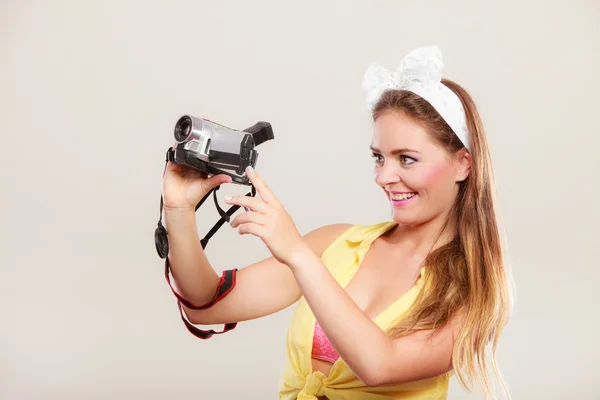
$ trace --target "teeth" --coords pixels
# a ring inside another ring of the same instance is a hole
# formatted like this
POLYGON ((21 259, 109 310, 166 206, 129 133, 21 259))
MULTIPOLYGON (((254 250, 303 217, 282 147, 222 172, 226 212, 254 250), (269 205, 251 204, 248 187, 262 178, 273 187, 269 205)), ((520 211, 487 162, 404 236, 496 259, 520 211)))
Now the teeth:
POLYGON ((401 200, 405 200, 413 197, 416 193, 407 193, 403 194, 392 194, 390 199, 398 201, 401 200))

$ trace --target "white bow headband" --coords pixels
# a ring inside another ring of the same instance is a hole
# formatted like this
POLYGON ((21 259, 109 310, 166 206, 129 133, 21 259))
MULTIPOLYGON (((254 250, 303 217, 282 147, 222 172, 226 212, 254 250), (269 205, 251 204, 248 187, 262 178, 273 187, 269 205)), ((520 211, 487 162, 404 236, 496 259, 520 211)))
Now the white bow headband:
POLYGON ((397 71, 393 74, 377 63, 372 63, 366 71, 363 81, 363 88, 367 93, 367 105, 371 111, 384 92, 389 89, 399 89, 411 91, 422 97, 431 104, 451 128, 467 149, 469 151, 469 144, 465 113, 461 102, 456 94, 441 82, 441 71, 444 67, 440 49, 436 46, 429 46, 415 49, 403 58, 397 71))

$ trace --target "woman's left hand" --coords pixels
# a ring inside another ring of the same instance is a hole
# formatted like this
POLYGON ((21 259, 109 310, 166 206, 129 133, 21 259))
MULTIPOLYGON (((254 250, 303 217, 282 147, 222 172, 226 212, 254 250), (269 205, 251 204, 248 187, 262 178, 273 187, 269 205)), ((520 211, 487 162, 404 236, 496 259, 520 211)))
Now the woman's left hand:
POLYGON ((265 244, 276 259, 287 265, 296 251, 304 248, 306 244, 297 229, 293 220, 286 210, 255 170, 248 168, 246 173, 260 197, 240 196, 226 197, 225 201, 230 204, 248 208, 249 210, 235 217, 231 222, 231 226, 238 229, 239 234, 250 234, 260 238, 265 244))

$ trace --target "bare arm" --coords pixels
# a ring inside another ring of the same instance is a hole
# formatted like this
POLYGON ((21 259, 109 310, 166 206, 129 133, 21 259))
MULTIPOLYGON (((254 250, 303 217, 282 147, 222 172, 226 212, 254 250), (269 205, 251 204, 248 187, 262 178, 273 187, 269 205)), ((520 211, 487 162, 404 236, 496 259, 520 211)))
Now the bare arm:
MULTIPOLYGON (((272 257, 270 257, 241 269, 237 272, 236 286, 228 295, 212 307, 204 310, 195 310, 182 306, 189 321, 195 324, 204 324, 208 325, 244 321, 272 314, 288 307, 300 298, 301 292, 293 274, 287 266, 272 257)), ((220 279, 207 258, 199 241, 194 210, 184 211, 169 211, 165 213, 166 227, 169 233, 169 244, 170 248, 169 259, 174 282, 179 293, 194 304, 203 304, 212 299, 220 279)), ((325 249, 340 235, 352 225, 346 224, 332 224, 314 230, 303 236, 307 246, 316 257, 320 257, 325 249)))
POLYGON ((179 294, 194 304, 204 304, 211 299, 219 282, 220 278, 211 266, 200 244, 197 229, 195 213, 194 209, 165 209, 164 215, 166 228, 168 233, 169 251, 168 256, 171 268, 172 280, 179 294))

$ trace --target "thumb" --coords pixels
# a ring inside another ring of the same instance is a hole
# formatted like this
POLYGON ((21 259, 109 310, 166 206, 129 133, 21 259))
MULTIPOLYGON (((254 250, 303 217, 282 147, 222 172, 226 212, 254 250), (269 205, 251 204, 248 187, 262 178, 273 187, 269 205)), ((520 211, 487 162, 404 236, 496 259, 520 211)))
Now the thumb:
POLYGON ((203 181, 203 188, 205 192, 208 192, 218 186, 223 184, 230 183, 232 182, 232 178, 229 176, 225 174, 219 174, 211 177, 203 181))

